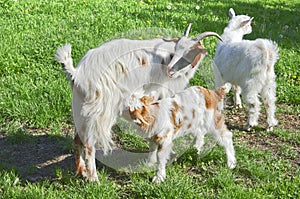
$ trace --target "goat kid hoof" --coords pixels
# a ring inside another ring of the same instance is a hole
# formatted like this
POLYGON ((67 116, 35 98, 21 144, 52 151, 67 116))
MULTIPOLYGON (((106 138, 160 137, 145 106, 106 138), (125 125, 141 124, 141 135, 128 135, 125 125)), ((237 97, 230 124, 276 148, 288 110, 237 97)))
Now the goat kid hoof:
POLYGON ((228 168, 232 170, 233 169, 235 168, 237 164, 235 160, 233 161, 231 161, 227 163, 228 168))
POLYGON ((266 129, 267 132, 272 132, 274 129, 274 127, 272 126, 268 127, 266 129))
POLYGON ((154 176, 152 182, 156 183, 160 183, 164 181, 164 178, 161 176, 154 176))
POLYGON ((242 109, 242 105, 240 104, 236 104, 235 107, 237 109, 242 109))

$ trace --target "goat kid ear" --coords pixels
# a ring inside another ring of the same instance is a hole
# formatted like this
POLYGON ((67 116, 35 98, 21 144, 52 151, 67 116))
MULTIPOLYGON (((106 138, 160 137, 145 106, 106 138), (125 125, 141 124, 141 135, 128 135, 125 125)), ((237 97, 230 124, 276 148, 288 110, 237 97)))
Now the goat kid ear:
POLYGON ((229 9, 229 13, 228 13, 230 18, 236 17, 235 16, 235 12, 233 8, 231 8, 229 9))
POLYGON ((186 37, 188 37, 191 27, 192 23, 189 23, 189 24, 186 29, 184 35, 186 37))
POLYGON ((251 19, 241 22, 240 27, 243 27, 249 24, 251 24, 252 21, 254 17, 251 18, 251 19))

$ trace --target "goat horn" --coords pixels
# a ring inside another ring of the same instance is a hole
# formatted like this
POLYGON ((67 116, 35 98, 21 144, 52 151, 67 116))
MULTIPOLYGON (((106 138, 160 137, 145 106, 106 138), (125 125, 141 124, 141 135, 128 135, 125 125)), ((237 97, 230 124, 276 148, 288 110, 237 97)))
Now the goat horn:
POLYGON ((198 41, 199 41, 206 37, 213 36, 217 37, 220 41, 224 41, 223 40, 221 37, 221 36, 214 32, 205 32, 200 34, 194 39, 198 41))
POLYGON ((190 22, 185 31, 185 32, 184 36, 188 37, 191 27, 192 24, 190 22))

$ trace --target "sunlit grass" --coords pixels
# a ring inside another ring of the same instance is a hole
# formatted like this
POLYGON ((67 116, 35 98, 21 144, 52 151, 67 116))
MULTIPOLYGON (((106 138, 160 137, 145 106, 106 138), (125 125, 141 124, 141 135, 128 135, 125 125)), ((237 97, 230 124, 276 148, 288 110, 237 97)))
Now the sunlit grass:
MULTIPOLYGON (((214 31, 221 34, 228 20, 227 13, 230 7, 234 8, 237 14, 247 14, 254 17, 252 34, 246 36, 247 39, 254 39, 258 37, 269 38, 277 42, 280 50, 280 59, 275 66, 277 78, 277 89, 278 103, 292 105, 287 107, 283 106, 277 112, 299 115, 300 91, 299 12, 300 4, 298 0, 286 1, 273 0, 261 1, 228 1, 191 1, 141 0, 129 1, 112 0, 106 1, 100 0, 68 1, 9 0, 0 2, 0 38, 1 42, 0 55, 0 133, 5 135, 6 146, 28 143, 34 144, 34 137, 27 128, 38 128, 49 129, 47 136, 57 136, 58 140, 67 136, 60 132, 63 127, 72 125, 70 105, 71 101, 71 91, 70 86, 60 66, 54 59, 56 49, 66 43, 71 43, 74 63, 78 62, 88 50, 114 38, 124 37, 134 39, 147 39, 157 37, 176 37, 181 35, 188 23, 192 23, 191 37, 203 31, 214 31)), ((278 128, 272 133, 283 145, 278 147, 276 153, 251 148, 243 142, 237 141, 237 137, 242 136, 243 132, 235 131, 236 150, 238 165, 232 172, 226 168, 225 153, 221 147, 215 147, 206 157, 198 158, 193 149, 189 150, 180 158, 167 168, 168 176, 165 183, 157 185, 150 182, 154 172, 138 174, 126 174, 99 169, 100 185, 87 183, 71 172, 66 174, 57 168, 57 180, 47 180, 36 183, 27 182, 18 172, 4 163, 0 163, 0 198, 201 198, 295 198, 299 197, 299 163, 293 162, 299 154, 293 147, 299 145, 299 134, 278 128)), ((212 72, 208 62, 197 73, 191 84, 200 84, 211 88, 212 72)), ((147 147, 144 141, 133 135, 120 135, 121 140, 129 150, 143 150, 147 147)), ((209 53, 209 58, 213 58, 217 39, 209 38, 203 42, 209 53)), ((61 150, 73 150, 69 138, 61 150)), ((29 165, 34 170, 36 165, 29 165)), ((6 152, 2 148, 0 154, 6 152)))

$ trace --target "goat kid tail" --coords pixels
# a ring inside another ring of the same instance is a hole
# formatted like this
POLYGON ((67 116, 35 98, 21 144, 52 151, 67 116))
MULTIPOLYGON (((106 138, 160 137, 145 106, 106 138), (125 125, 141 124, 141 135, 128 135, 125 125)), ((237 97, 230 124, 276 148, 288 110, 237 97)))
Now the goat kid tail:
POLYGON ((66 74, 70 80, 75 80, 76 70, 73 66, 73 60, 71 56, 71 45, 69 44, 67 44, 60 48, 59 47, 55 55, 55 59, 60 63, 64 65, 63 68, 66 74))
POLYGON ((279 58, 279 51, 277 43, 271 40, 267 39, 257 39, 256 41, 256 45, 261 51, 264 57, 263 60, 263 64, 267 67, 267 71, 274 71, 274 66, 277 61, 279 58))

